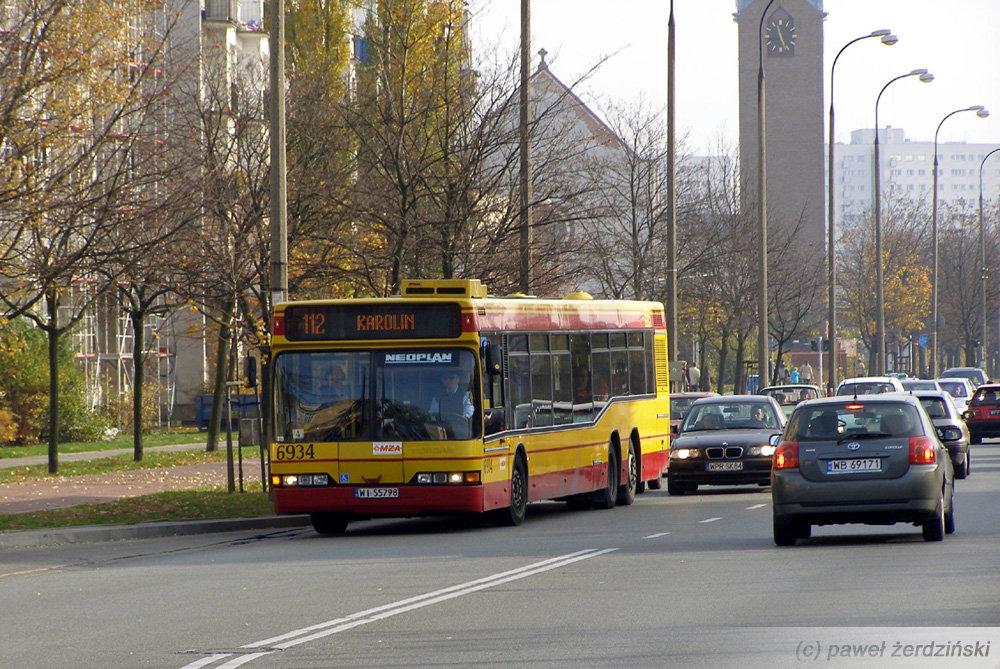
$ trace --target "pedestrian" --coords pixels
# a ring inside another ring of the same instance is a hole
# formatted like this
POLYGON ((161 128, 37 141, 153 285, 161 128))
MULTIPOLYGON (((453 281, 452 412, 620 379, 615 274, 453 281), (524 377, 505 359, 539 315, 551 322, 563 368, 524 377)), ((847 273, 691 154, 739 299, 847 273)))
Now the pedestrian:
POLYGON ((687 382, 687 390, 690 392, 694 392, 698 390, 700 386, 701 373, 696 364, 692 363, 687 370, 688 377, 687 382))
POLYGON ((808 361, 800 368, 799 373, 800 383, 804 384, 811 385, 812 382, 813 370, 811 366, 808 361))
POLYGON ((800 381, 800 375, 797 367, 793 367, 790 374, 790 384, 798 384, 800 381))

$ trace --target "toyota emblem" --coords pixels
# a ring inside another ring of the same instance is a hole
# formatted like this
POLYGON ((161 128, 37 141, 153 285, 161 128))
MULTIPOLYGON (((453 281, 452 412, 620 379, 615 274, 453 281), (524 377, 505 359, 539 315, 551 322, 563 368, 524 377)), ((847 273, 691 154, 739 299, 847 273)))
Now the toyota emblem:
POLYGON ((847 444, 847 449, 851 451, 855 451, 859 450, 861 446, 859 442, 853 441, 847 444))

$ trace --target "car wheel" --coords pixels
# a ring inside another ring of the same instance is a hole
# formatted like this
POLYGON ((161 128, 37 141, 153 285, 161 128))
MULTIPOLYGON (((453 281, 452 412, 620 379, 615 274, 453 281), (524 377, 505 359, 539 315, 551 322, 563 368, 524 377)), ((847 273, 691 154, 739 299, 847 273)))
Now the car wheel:
POLYGON ((798 539, 807 539, 811 537, 811 524, 805 523, 800 523, 795 526, 795 534, 798 539))
POLYGON ((648 484, 649 489, 654 490, 659 490, 663 488, 663 481, 662 476, 656 478, 649 481, 648 484))
POLYGON ((798 538, 795 523, 787 519, 781 520, 773 518, 773 535, 774 543, 778 546, 793 546, 798 538))
POLYGON ((945 514, 944 521, 944 528, 945 534, 949 535, 954 533, 956 528, 954 514, 954 509, 952 508, 945 514))
POLYGON ((963 469, 964 473, 962 478, 967 478, 971 472, 971 452, 967 452, 965 456, 964 467, 963 469))
POLYGON ((526 466, 522 457, 516 457, 511 475, 510 486, 510 504, 506 507, 492 511, 489 516, 492 523, 497 526, 518 526, 522 524, 526 514, 527 499, 528 495, 526 466))
POLYGON ((598 509, 612 509, 616 504, 619 486, 620 470, 620 466, 613 445, 609 443, 608 447, 607 468, 607 479, 606 486, 601 490, 595 492, 593 498, 593 506, 598 509))
POLYGON ((984 437, 975 435, 970 435, 970 443, 975 444, 981 444, 984 437))
POLYGON ((617 504, 624 506, 630 505, 634 502, 638 487, 638 479, 639 475, 638 466, 638 461, 635 455, 634 443, 629 439, 626 466, 626 480, 618 487, 617 494, 617 504))
POLYGON ((321 535, 327 536, 343 534, 345 532, 349 522, 349 518, 346 514, 331 512, 318 512, 309 514, 312 526, 317 533, 321 535))
POLYGON ((925 541, 933 542, 943 540, 945 532, 945 523, 944 498, 942 494, 939 500, 938 509, 934 517, 923 521, 922 526, 922 534, 925 541))
POLYGON ((671 478, 668 475, 667 482, 667 490, 669 495, 674 496, 679 496, 684 494, 689 489, 684 485, 671 478))

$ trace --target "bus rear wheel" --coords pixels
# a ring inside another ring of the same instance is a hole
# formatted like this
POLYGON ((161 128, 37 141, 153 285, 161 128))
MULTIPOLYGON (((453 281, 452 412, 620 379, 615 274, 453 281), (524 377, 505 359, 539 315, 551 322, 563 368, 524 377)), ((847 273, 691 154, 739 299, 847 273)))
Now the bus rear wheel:
POLYGON ((349 520, 348 515, 334 512, 318 512, 309 514, 314 529, 318 534, 326 536, 343 534, 346 530, 349 520))
POLYGON ((610 509, 614 508, 616 504, 619 485, 620 473, 620 466, 616 452, 612 443, 609 443, 608 447, 607 470, 607 480, 604 488, 594 493, 593 504, 596 509, 610 509))
POLYGON ((516 457, 511 474, 510 487, 510 503, 507 507, 491 511, 489 515, 491 522, 497 526, 518 526, 522 524, 525 518, 528 495, 527 476, 526 466, 522 457, 516 457))

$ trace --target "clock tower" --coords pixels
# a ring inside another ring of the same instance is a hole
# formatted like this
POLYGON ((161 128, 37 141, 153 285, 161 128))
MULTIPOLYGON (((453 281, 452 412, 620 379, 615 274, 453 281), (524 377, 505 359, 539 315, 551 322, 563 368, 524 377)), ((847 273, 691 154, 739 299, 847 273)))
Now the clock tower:
MULTIPOLYGON (((759 65, 763 63, 765 87, 765 126, 766 196, 769 249, 779 248, 786 240, 790 241, 789 260, 820 275, 825 273, 825 189, 823 31, 822 0, 774 0, 761 21, 768 0, 737 0, 736 20, 739 38, 739 110, 741 182, 745 206, 755 209, 758 179, 757 88, 759 65)), ((769 263, 773 268, 780 259, 771 258, 769 263)))

